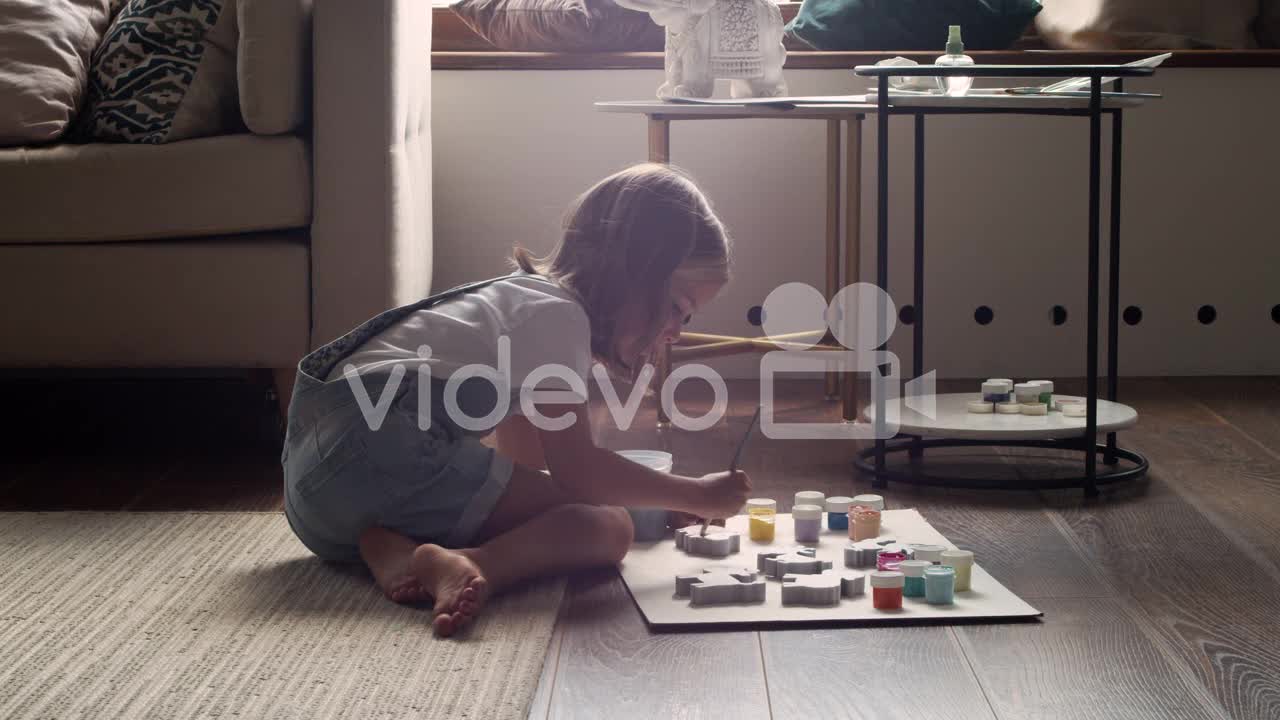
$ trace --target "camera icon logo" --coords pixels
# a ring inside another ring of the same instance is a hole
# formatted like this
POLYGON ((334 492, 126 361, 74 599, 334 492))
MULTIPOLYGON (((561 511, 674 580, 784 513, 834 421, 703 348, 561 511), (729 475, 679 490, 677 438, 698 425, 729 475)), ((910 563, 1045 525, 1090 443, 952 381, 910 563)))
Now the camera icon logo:
POLYGON ((763 306, 762 326, 767 336, 786 349, 766 352, 760 363, 762 433, 773 439, 890 439, 899 432, 902 405, 929 418, 936 418, 935 394, 936 374, 932 371, 907 383, 907 398, 901 398, 902 378, 900 360, 896 354, 879 348, 885 347, 896 327, 896 307, 889 295, 875 284, 858 282, 842 288, 829 303, 817 289, 803 282, 783 283, 768 295, 763 306), (873 412, 871 422, 799 423, 780 422, 775 414, 774 384, 777 374, 836 372, 846 375, 868 374, 872 408, 883 408, 884 412, 873 412), (815 348, 829 332, 843 349, 815 348))

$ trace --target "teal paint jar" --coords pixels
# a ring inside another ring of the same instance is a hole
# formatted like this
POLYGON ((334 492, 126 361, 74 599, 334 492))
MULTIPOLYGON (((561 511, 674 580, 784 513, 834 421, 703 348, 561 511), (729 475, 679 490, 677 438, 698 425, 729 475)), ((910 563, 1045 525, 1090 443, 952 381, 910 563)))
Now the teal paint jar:
POLYGON ((927 568, 933 567, 932 563, 926 560, 908 560, 901 562, 898 569, 905 575, 904 588, 904 597, 924 597, 926 593, 924 574, 927 568))
POLYGON ((954 600, 955 582, 955 568, 948 566, 932 566, 924 570, 925 594, 926 602, 930 604, 943 605, 952 604, 954 600))

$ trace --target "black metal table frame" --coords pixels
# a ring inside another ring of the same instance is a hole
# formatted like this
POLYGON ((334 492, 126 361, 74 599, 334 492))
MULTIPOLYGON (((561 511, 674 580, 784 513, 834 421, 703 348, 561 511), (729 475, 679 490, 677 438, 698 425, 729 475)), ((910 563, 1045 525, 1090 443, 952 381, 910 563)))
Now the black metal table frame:
MULTIPOLYGON (((913 377, 922 376, 925 314, 924 295, 924 119, 925 115, 992 114, 1088 117, 1090 124, 1086 427, 1082 439, 1004 441, 912 438, 905 442, 890 444, 884 439, 876 440, 873 447, 860 451, 853 465, 873 476, 873 487, 886 488, 888 481, 968 487, 1028 489, 1082 487, 1087 495, 1097 495, 1097 485, 1136 479, 1145 474, 1150 464, 1141 454, 1118 447, 1115 432, 1108 432, 1104 446, 1097 443, 1098 352, 1101 165, 1102 115, 1111 115, 1112 136, 1111 157, 1108 304, 1107 399, 1114 402, 1117 396, 1121 187, 1123 106, 1103 107, 1102 77, 1115 77, 1116 92, 1123 92, 1123 77, 1152 76, 1152 68, 1121 66, 974 66, 964 67, 911 66, 906 67, 858 66, 856 74, 878 78, 877 111, 877 285, 888 293, 888 180, 889 158, 888 126, 890 115, 914 115, 914 266, 913 377), (1090 77, 1088 108, 896 106, 890 103, 889 77, 1090 77), (1010 483, 929 475, 918 470, 898 471, 885 467, 888 453, 907 452, 914 459, 921 458, 926 447, 1032 447, 1079 451, 1085 455, 1085 472, 1082 477, 1010 483), (1122 458, 1134 466, 1098 477, 1096 462, 1100 453, 1105 464, 1116 465, 1122 458)), ((884 393, 876 393, 876 424, 884 423, 884 393)))

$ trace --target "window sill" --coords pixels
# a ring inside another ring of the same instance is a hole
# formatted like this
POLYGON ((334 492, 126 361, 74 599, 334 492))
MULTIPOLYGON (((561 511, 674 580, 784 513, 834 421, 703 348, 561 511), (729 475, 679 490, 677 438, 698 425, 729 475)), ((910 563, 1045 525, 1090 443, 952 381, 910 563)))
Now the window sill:
MULTIPOLYGON (((663 69, 663 53, 657 52, 582 53, 475 51, 438 51, 432 53, 433 68, 437 70, 590 70, 613 69, 663 69)), ((1097 51, 1012 50, 1008 51, 976 51, 968 53, 980 64, 1105 64, 1130 62, 1153 55, 1155 51, 1097 51)), ((1161 67, 1168 68, 1255 68, 1280 67, 1280 50, 1195 50, 1177 52, 1161 67)), ((910 52, 844 52, 790 51, 787 56, 786 69, 851 69, 858 65, 868 65, 898 55, 923 63, 932 63, 938 53, 910 52)))

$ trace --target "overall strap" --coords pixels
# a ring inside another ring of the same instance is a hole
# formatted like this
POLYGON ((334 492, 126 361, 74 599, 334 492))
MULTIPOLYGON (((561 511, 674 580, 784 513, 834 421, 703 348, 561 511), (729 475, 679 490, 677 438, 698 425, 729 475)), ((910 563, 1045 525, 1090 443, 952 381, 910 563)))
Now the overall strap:
POLYGON ((455 297, 478 290, 501 281, 519 277, 528 277, 551 282, 549 278, 520 270, 508 275, 462 284, 408 305, 390 309, 368 320, 341 337, 313 351, 301 360, 298 367, 300 376, 307 376, 320 382, 328 377, 334 367, 371 338, 414 312, 428 308, 455 297))

